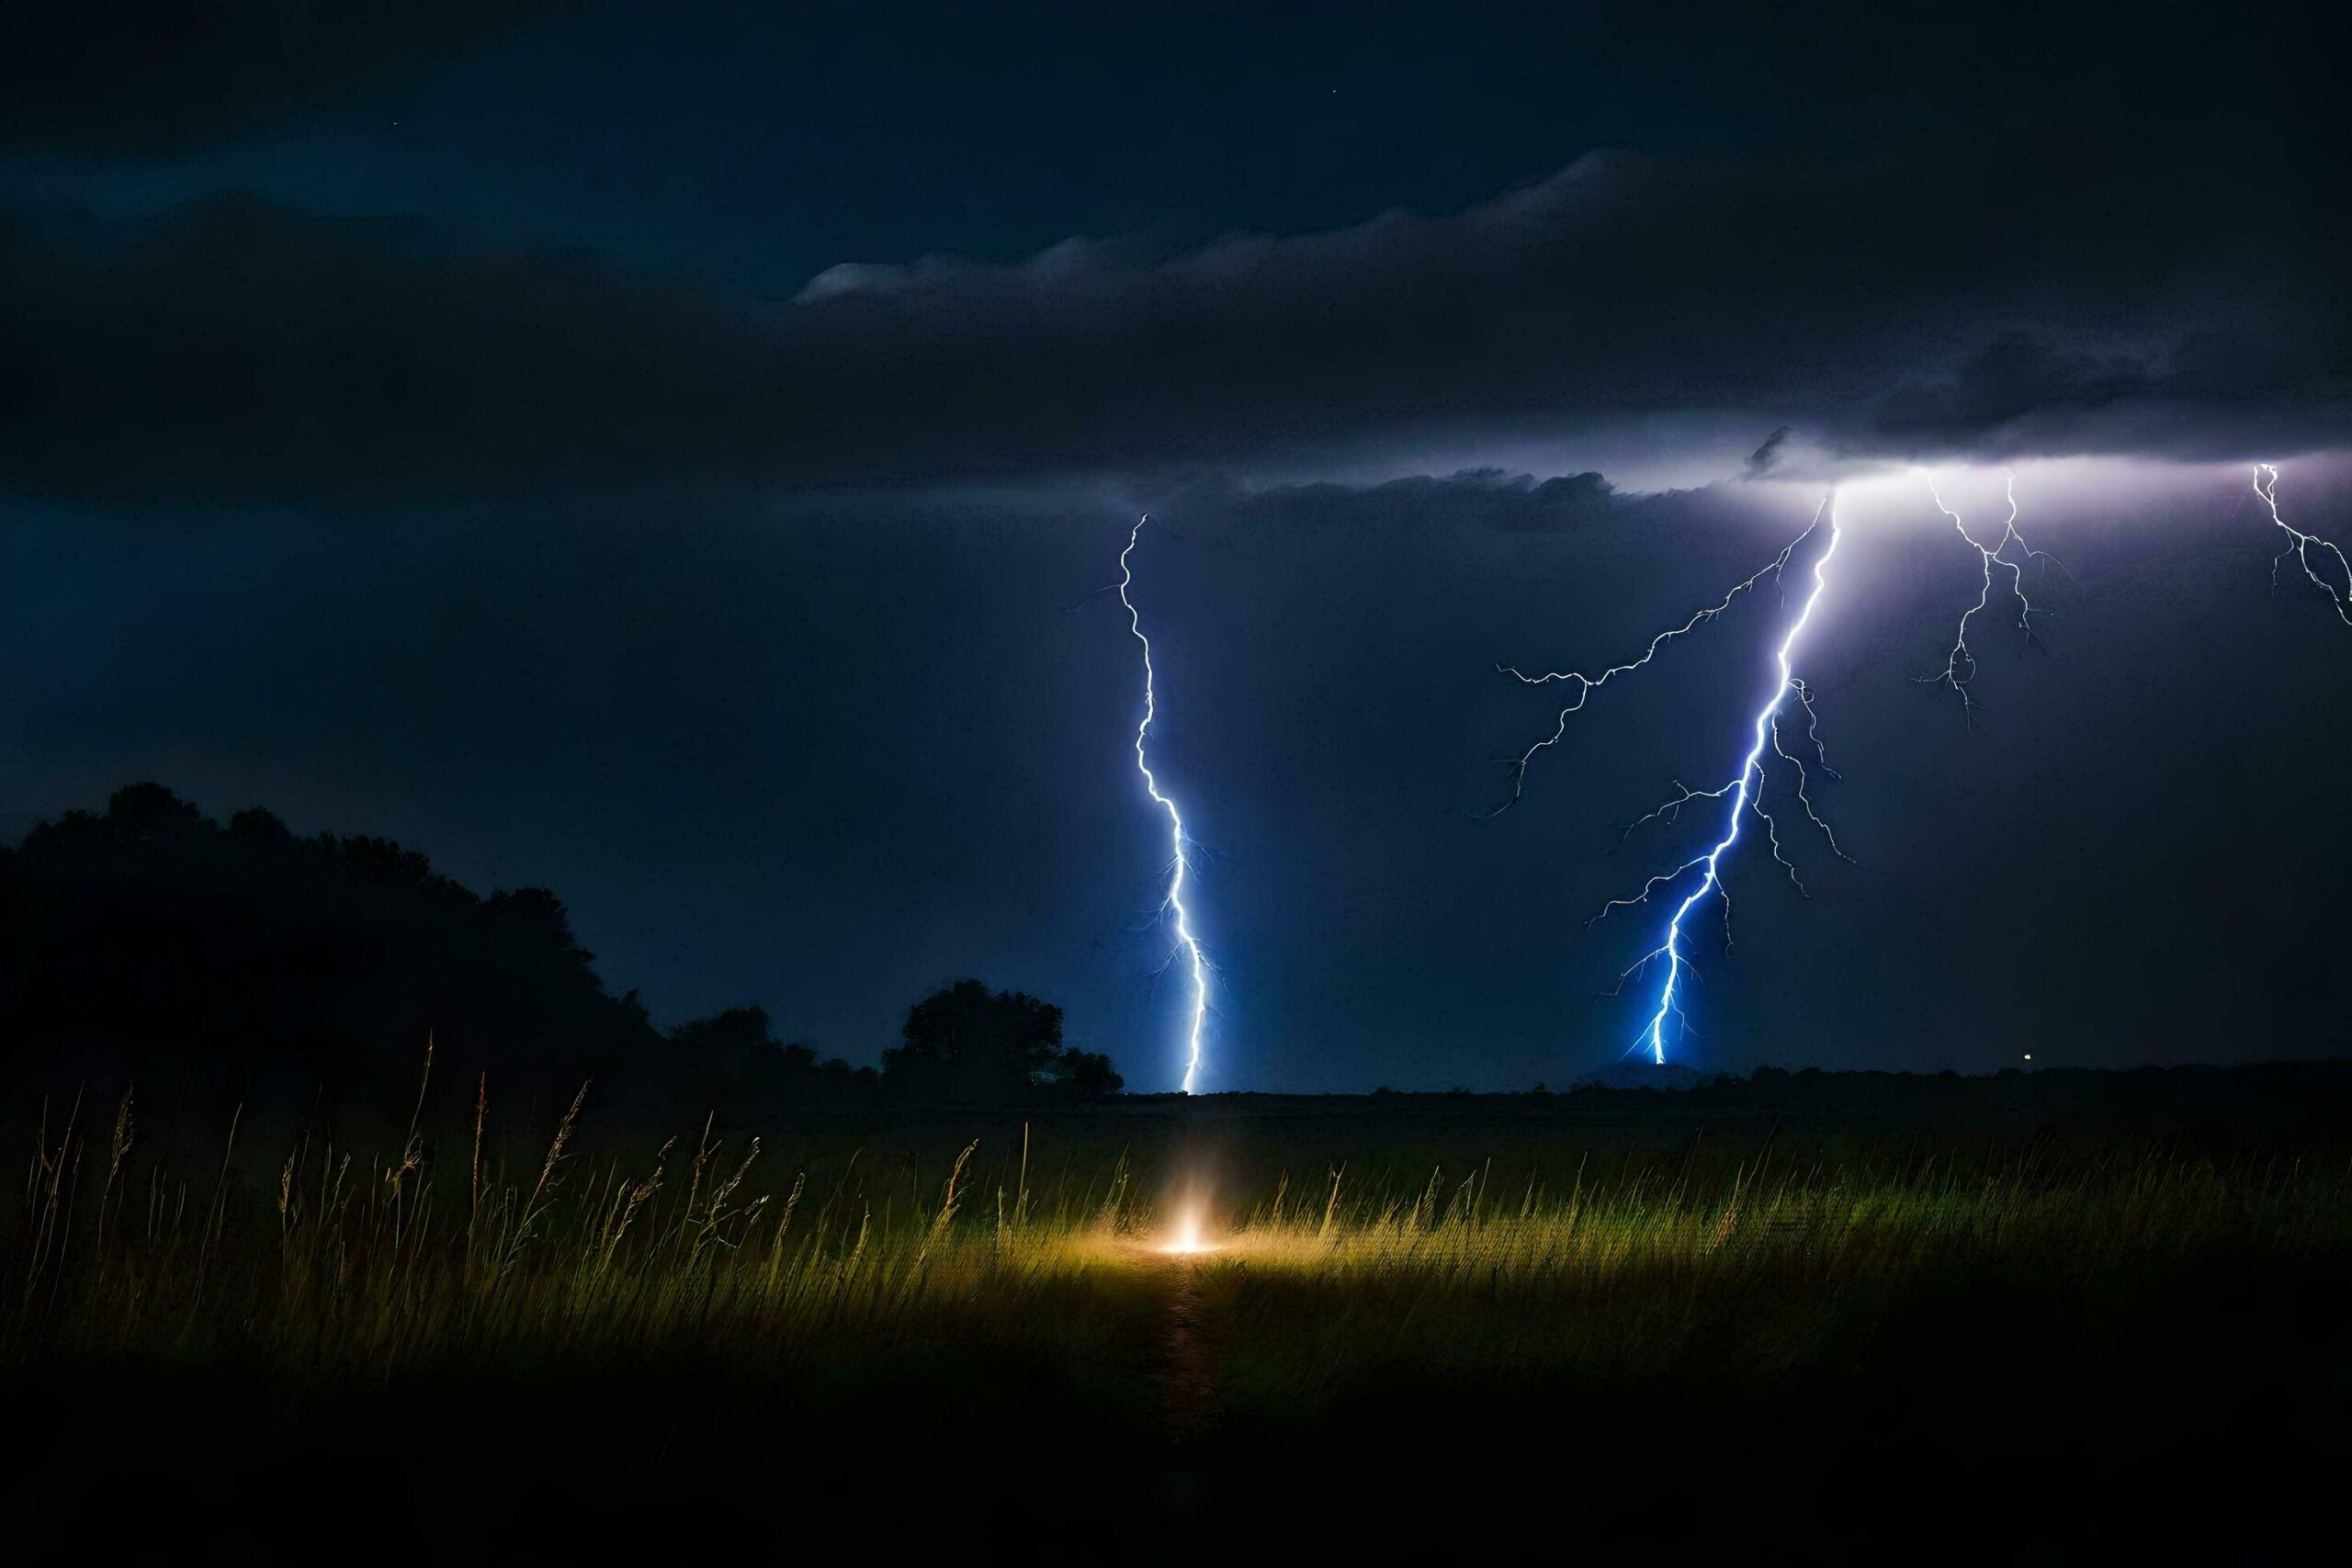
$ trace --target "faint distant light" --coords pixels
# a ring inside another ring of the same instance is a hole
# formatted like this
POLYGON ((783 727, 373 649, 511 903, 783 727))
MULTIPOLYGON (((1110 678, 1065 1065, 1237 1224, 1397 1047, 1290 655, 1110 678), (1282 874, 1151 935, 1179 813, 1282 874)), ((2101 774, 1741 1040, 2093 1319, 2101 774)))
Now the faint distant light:
POLYGON ((2032 1053, 2023 1053, 2023 1059, 2029 1062, 2032 1060, 2032 1053))

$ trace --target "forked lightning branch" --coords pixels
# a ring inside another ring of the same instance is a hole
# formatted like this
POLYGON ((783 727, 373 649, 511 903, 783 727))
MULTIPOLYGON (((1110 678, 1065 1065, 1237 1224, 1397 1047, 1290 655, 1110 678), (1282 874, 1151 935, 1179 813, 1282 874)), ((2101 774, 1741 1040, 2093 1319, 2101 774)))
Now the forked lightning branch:
MULTIPOLYGON (((1834 778, 1821 739, 1812 689, 1798 671, 1803 640, 1828 586, 1831 563, 1840 539, 1837 491, 1831 489, 1805 529, 1770 561, 1714 602, 1654 637, 1635 659, 1595 670, 1558 670, 1531 675, 1509 665, 1498 669, 1523 684, 1566 686, 1571 697, 1558 711, 1554 729, 1514 758, 1506 811, 1523 796, 1530 769, 1541 753, 1565 741, 1574 716, 1611 680, 1643 670, 1679 641, 1724 615, 1767 580, 1784 589, 1790 570, 1809 562, 1809 580, 1773 650, 1764 691, 1747 731, 1744 753, 1727 777, 1703 790, 1685 786, 1628 828, 1677 825, 1686 807, 1722 806, 1715 836, 1693 855, 1650 877, 1633 894, 1606 903, 1588 925, 1616 912, 1657 904, 1672 906, 1659 940, 1618 977, 1618 988, 1655 976, 1658 989, 1626 1055, 1641 1052, 1661 1066, 1689 1028, 1685 999, 1694 971, 1690 921, 1711 900, 1722 908, 1724 952, 1732 949, 1731 899, 1724 874, 1748 822, 1801 897, 1810 897, 1783 838, 1780 814, 1794 810, 1838 859, 1849 859, 1813 800, 1814 773, 1834 778)), ((1982 539, 1922 472, 1929 500, 1979 561, 1980 592, 1962 613, 1942 665, 1918 680, 1951 690, 1972 728, 1980 705, 1973 689, 1980 668, 1972 640, 1979 618, 2012 604, 2016 632, 2039 646, 2035 580, 2047 570, 2064 570, 2055 558, 2031 547, 2019 530, 2014 474, 2005 475, 2006 514, 1997 539, 1982 539)), ((2352 565, 2336 545, 2294 527, 2280 512, 2274 465, 2255 465, 2253 491, 2287 541, 2274 561, 2273 581, 2290 558, 2346 624, 2352 625, 2352 565)))

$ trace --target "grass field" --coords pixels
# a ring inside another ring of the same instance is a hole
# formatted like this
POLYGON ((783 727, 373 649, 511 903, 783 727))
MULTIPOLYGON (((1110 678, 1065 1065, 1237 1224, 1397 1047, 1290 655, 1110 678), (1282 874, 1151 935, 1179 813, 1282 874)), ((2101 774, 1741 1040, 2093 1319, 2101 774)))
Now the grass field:
MULTIPOLYGON (((479 1114, 420 1116, 371 1147, 224 1125, 217 1147, 157 1146, 135 1106, 55 1105, 35 1131, 8 1235, 6 1351, 28 1450, 14 1502, 71 1533, 74 1496, 102 1506, 75 1454, 150 1469, 149 1491, 334 1490, 358 1473, 389 1529, 418 1529, 429 1501, 389 1502, 381 1472, 415 1463, 582 1505, 604 1486, 721 1502, 740 1488, 876 1503, 901 1483, 950 1515, 1147 1519, 1148 1540, 1179 1539, 1243 1485, 1278 1496, 1317 1465, 1498 1477, 1527 1466, 1600 1534, 1706 1530, 1713 1510, 1827 1478, 1879 1488, 1928 1473, 1973 1493, 2064 1465, 2069 1484, 2114 1483, 2195 1453, 2210 1483, 2252 1467, 2270 1483, 2340 1455, 2352 1352, 2341 1303, 2352 1277, 2352 1165, 2312 1144, 2211 1142, 2136 1133, 1997 1138, 1657 1124, 1509 1123, 1375 1109, 1344 1119, 989 1117, 944 1136, 944 1116, 871 1129, 602 1137, 580 1107, 530 1135, 479 1114), (1203 1250, 1168 1249, 1196 1225, 1203 1250)), ((502 1492, 485 1485, 451 1504, 489 1509, 502 1492)))

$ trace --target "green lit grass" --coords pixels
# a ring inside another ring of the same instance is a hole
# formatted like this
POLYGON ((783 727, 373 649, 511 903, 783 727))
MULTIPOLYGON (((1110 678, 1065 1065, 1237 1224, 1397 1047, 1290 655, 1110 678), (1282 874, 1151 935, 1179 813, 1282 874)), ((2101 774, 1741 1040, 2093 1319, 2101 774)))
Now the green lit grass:
POLYGON ((2343 1163, 2283 1153, 2201 1154, 2150 1139, 1817 1146, 1726 1139, 1658 1150, 1555 1138, 1458 1167, 1321 1166, 1295 1131, 1217 1159, 1175 1147, 1064 1157, 1024 1141, 942 1148, 930 1163, 814 1138, 786 1151, 704 1130, 656 1147, 590 1152, 577 1102, 540 1149, 506 1158, 486 1111, 443 1137, 410 1130, 369 1150, 299 1138, 274 1147, 243 1128, 204 1156, 149 1156, 130 1107, 95 1128, 67 1109, 37 1133, 7 1254, 6 1349, 13 1363, 234 1360, 300 1390, 486 1365, 582 1369, 684 1359, 755 1376, 831 1376, 933 1355, 1042 1367, 1150 1420, 1172 1303, 1182 1303, 1191 1369, 1222 1411, 1295 1417, 1385 1378, 1491 1386, 1557 1379, 1611 1387, 1692 1379, 1765 1392, 1838 1365, 1891 1322, 1939 1302, 2028 1300, 2120 1314, 2178 1280, 2337 1269, 2352 1246, 2352 1182, 2343 1163), (1183 1192, 1205 1190, 1212 1252, 1178 1259, 1157 1251, 1183 1192))

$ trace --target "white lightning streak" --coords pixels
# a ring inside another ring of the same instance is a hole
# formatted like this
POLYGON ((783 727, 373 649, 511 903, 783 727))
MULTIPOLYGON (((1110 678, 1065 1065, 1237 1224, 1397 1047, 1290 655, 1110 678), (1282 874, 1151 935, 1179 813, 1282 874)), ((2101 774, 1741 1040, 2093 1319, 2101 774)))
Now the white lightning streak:
MULTIPOLYGON (((1734 783, 1724 835, 1712 850, 1661 877, 1653 878, 1637 899, 1618 901, 1611 906, 1643 901, 1658 886, 1694 868, 1704 867, 1700 883, 1674 910, 1663 943, 1637 964, 1636 969, 1663 955, 1668 970, 1656 1008, 1635 1044, 1648 1043, 1655 1063, 1665 1064, 1664 1028, 1668 1017, 1681 1018, 1678 997, 1687 963, 1681 952, 1681 924, 1692 908, 1712 893, 1724 897, 1727 922, 1729 899, 1720 875, 1721 861, 1736 842, 1746 813, 1753 809, 1771 822, 1759 805, 1766 748, 1774 745, 1778 716, 1792 690, 1810 713, 1810 703, 1792 669, 1792 653, 1825 591, 1826 565, 1840 539, 1834 491, 1822 503, 1828 524, 1828 539, 1813 566, 1814 585, 1775 653, 1778 680, 1767 702, 1753 719, 1751 745, 1734 783)), ((1785 867, 1775 831, 1771 833, 1775 856, 1785 867)))
POLYGON ((1508 674, 1522 683, 1538 686, 1555 682, 1575 683, 1575 699, 1560 711, 1554 733, 1532 746, 1515 761, 1510 798, 1488 815, 1497 816, 1515 806, 1522 796, 1527 770, 1536 753, 1559 742, 1565 736, 1569 716, 1582 708, 1590 694, 1616 676, 1646 667, 1665 645, 1724 613, 1738 597, 1767 577, 1776 577, 1784 569, 1793 551, 1805 536, 1799 536, 1770 562, 1730 590, 1719 602, 1695 612, 1685 623, 1656 635, 1637 660, 1602 670, 1595 676, 1574 671, 1555 671, 1530 676, 1513 666, 1497 665, 1498 672, 1508 674))
POLYGON ((2347 589, 2352 589, 2352 563, 2348 563, 2343 550, 2331 542, 2300 531, 2284 521, 2275 499, 2278 470, 2273 464, 2255 463, 2253 491, 2264 502, 2273 523, 2289 536, 2289 543, 2274 559, 2272 576, 2275 586, 2279 562, 2293 554, 2309 580, 2328 596, 2340 619, 2352 626, 2352 592, 2338 590, 2334 583, 2321 577, 2311 562, 2310 552, 2314 547, 2334 556, 2347 579, 2347 589))
POLYGON ((2018 627, 2025 633, 2030 646, 2041 646, 2031 618, 2038 613, 2026 592, 2023 575, 2025 565, 2037 560, 2064 569, 2056 558, 2030 546, 2016 527, 2018 512, 2012 472, 2005 471, 2005 493, 2008 507, 2001 538, 1988 548, 1969 533, 1961 516, 1943 502, 1931 475, 1920 473, 1938 511, 1950 519, 1958 536, 1979 556, 1982 571, 1979 599, 1962 615, 1945 668, 1938 673, 1917 678, 1919 683, 1950 686, 1962 699, 1963 718, 1973 726, 1977 705, 1970 689, 1979 667, 1967 641, 1970 620, 1988 608, 1994 592, 1994 571, 1997 566, 2010 574, 2009 592, 2018 604, 2018 627), (2014 560, 2006 553, 2013 541, 2023 554, 2014 560))
MULTIPOLYGON (((1819 815, 1809 795, 1807 771, 1801 758, 1786 750, 1781 741, 1778 714, 1770 721, 1773 751, 1795 769, 1795 795, 1809 821, 1821 831, 1833 853, 1849 863, 1857 863, 1842 850, 1829 823, 1819 815)), ((1804 682, 1799 680, 1792 682, 1792 690, 1810 714, 1809 694, 1804 682)), ((1819 763, 1829 776, 1836 779, 1838 775, 1823 761, 1819 763)), ((1820 750, 1817 734, 1815 738, 1818 761, 1820 750)))
POLYGON ((1140 516, 1120 558, 1119 599, 1129 614, 1131 632, 1141 646, 1145 679, 1143 714, 1136 731, 1134 749, 1136 765, 1151 799, 1165 810, 1170 825, 1173 853, 1170 880, 1162 908, 1172 911, 1179 945, 1187 956, 1193 987, 1187 1038, 1187 1059, 1182 1086, 1183 1093, 1193 1093, 1201 1063, 1201 1047, 1206 1004, 1208 968, 1200 944, 1192 929, 1183 896, 1188 868, 1185 829, 1176 801, 1161 792, 1146 756, 1146 739, 1156 714, 1156 697, 1150 640, 1141 628, 1139 614, 1127 593, 1133 580, 1130 558, 1148 515, 1140 516))
POLYGON ((1596 923, 1614 910, 1645 904, 1697 871, 1700 884, 1678 905, 1662 942, 1618 976, 1618 989, 1657 960, 1666 960, 1667 972, 1657 1008, 1633 1048, 1647 1044, 1654 1058, 1663 1065, 1665 1021, 1682 1016, 1679 999, 1684 979, 1697 977, 1682 951, 1684 919, 1711 893, 1723 901, 1725 947, 1731 945, 1730 895, 1720 875, 1721 863, 1736 843, 1748 813, 1763 820, 1772 856, 1802 895, 1809 895, 1778 833, 1778 823, 1763 799, 1770 754, 1793 770, 1793 793, 1807 819, 1824 835, 1833 853, 1850 862, 1812 798, 1807 767, 1783 739, 1781 726, 1783 709, 1792 703, 1804 716, 1804 739, 1815 750, 1815 765, 1830 779, 1838 776, 1827 761, 1811 687, 1792 668, 1794 649, 1823 592, 1826 564, 1840 537, 1834 490, 1826 495, 1806 528, 1767 566, 1732 589, 1722 600, 1652 639, 1640 659, 1589 675, 1574 671, 1532 676, 1501 666, 1522 683, 1576 682, 1576 701, 1562 711, 1554 734, 1521 755, 1514 776, 1513 803, 1518 799, 1529 759, 1563 737, 1568 715, 1579 710, 1591 691, 1616 675, 1642 668, 1668 642, 1723 613, 1741 595, 1770 577, 1779 580, 1800 550, 1827 523, 1828 539, 1813 563, 1814 585, 1775 653, 1778 676, 1770 695, 1753 721, 1751 744, 1734 778, 1712 789, 1695 790, 1676 779, 1673 795, 1626 828, 1620 842, 1646 823, 1677 823, 1684 807, 1702 802, 1728 802, 1722 838, 1710 849, 1647 879, 1634 896, 1610 901, 1587 924, 1596 923))
MULTIPOLYGON (((1762 820, 1770 853, 1802 895, 1806 891, 1764 800, 1770 760, 1786 763, 1792 775, 1794 799, 1838 858, 1852 863, 1812 798, 1808 767, 1783 737, 1783 710, 1792 702, 1804 715, 1804 739, 1815 750, 1814 766, 1830 779, 1839 776, 1828 762, 1811 688, 1792 671, 1793 654, 1826 590, 1826 568, 1841 538, 1834 489, 1807 529, 1767 566, 1732 589, 1723 599, 1652 638, 1638 659, 1591 673, 1569 670, 1530 676, 1509 665, 1498 669, 1525 684, 1570 683, 1575 693, 1552 731, 1515 761, 1511 797, 1491 816, 1519 803, 1532 757, 1564 739, 1568 719, 1608 680, 1647 666, 1666 645, 1719 615, 1769 576, 1780 581, 1795 554, 1826 518, 1829 536, 1812 565, 1813 586, 1774 654, 1778 681, 1752 722, 1750 745, 1734 778, 1713 788, 1696 790, 1674 779, 1674 795, 1625 828, 1621 843, 1645 824, 1677 824, 1684 808, 1703 802, 1727 802, 1721 837, 1710 849, 1647 879, 1634 895, 1605 903, 1588 926, 1620 909, 1646 905, 1699 872, 1697 883, 1675 907, 1661 942, 1619 975, 1613 994, 1663 959, 1666 972, 1655 1007, 1633 1045, 1664 1065, 1666 1024, 1685 1020, 1680 998, 1683 982, 1700 977, 1684 953, 1684 922, 1711 896, 1722 899, 1726 949, 1731 945, 1730 895, 1721 873, 1750 812, 1762 820)), ((1932 476, 1920 471, 1935 506, 1980 560, 1980 592, 1962 614, 1943 670, 1920 681, 1954 690, 1971 724, 1978 705, 1971 688, 1980 667, 1969 641, 1973 620, 1994 605, 1996 570, 2007 573, 2003 595, 2017 602, 2017 626, 2031 647, 2041 646, 2036 616, 2044 614, 2027 592, 2025 570, 2037 563, 2066 574, 2063 562, 2030 546, 2019 530, 2014 473, 2004 472, 2007 512, 1997 541, 1983 544, 1937 491, 1932 476)), ((2347 626, 2352 625, 2352 560, 2337 544, 2297 529, 2282 517, 2276 496, 2279 471, 2274 464, 2256 463, 2252 489, 2288 541, 2273 560, 2273 581, 2290 555, 2347 626)))

